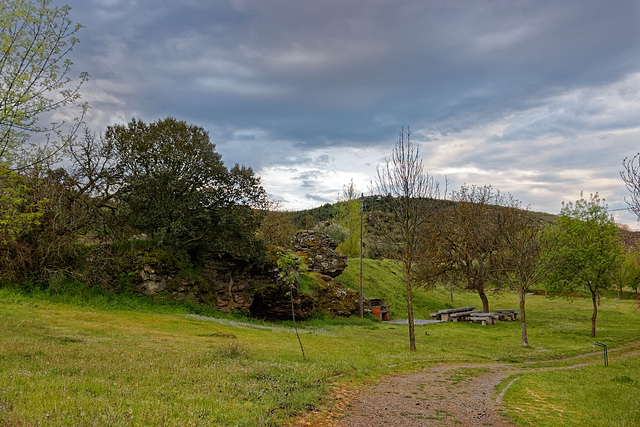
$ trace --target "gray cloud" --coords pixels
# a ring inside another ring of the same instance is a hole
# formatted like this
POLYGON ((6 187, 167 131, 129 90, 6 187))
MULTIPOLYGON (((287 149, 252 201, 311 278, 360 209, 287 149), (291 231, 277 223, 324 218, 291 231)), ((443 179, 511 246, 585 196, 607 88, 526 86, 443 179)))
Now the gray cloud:
POLYGON ((206 127, 227 163, 247 163, 265 176, 264 182, 293 207, 336 200, 334 190, 354 177, 363 190, 375 173, 375 164, 387 156, 401 126, 412 126, 414 139, 423 145, 426 166, 435 173, 446 172, 453 185, 473 178, 521 192, 523 201, 551 211, 567 195, 580 193, 584 186, 601 184, 622 200, 624 189, 613 184, 622 157, 637 151, 640 105, 640 5, 637 0, 601 1, 524 0, 509 2, 470 1, 320 0, 297 2, 286 0, 235 0, 208 2, 193 0, 70 0, 73 18, 86 26, 80 35, 82 43, 72 54, 77 67, 93 76, 82 92, 93 108, 87 120, 97 131, 114 122, 139 117, 150 122, 170 115, 206 127), (566 170, 591 171, 569 174, 559 173, 566 170), (535 176, 536 185, 524 178, 535 176))

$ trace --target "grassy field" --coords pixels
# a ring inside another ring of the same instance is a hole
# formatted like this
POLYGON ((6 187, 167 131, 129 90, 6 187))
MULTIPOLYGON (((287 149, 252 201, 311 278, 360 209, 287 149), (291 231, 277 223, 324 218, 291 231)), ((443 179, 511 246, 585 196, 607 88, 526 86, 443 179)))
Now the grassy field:
MULTIPOLYGON (((154 304, 131 298, 67 290, 64 294, 28 293, 0 288, 0 425, 282 425, 297 415, 326 404, 333 387, 352 387, 388 374, 410 371, 438 363, 500 361, 514 362, 541 361, 537 366, 569 366, 576 361, 554 362, 559 358, 592 352, 594 339, 589 336, 591 308, 589 300, 548 300, 541 296, 528 297, 530 349, 522 349, 519 322, 502 322, 492 327, 462 323, 433 324, 417 328, 417 353, 408 352, 408 331, 404 326, 359 319, 312 319, 298 324, 307 359, 302 358, 292 323, 267 323, 201 311, 195 314, 187 308, 154 304)), ((596 414, 610 413, 618 425, 633 425, 637 421, 638 357, 620 358, 612 350, 608 369, 596 364, 579 368, 523 374, 509 389, 504 398, 507 410, 521 425, 556 425, 578 419, 574 413, 581 412, 581 419, 600 421, 596 414)), ((629 301, 603 300, 599 311, 597 340, 605 343, 612 349, 640 340, 640 314, 629 301)), ((364 288, 367 296, 383 296, 391 303, 395 317, 400 317, 403 298, 393 265, 372 262, 369 273, 372 288, 364 288)), ((459 292, 451 304, 448 289, 416 292, 416 317, 427 317, 429 312, 446 306, 479 305, 477 295, 459 292)), ((517 295, 508 292, 490 298, 493 308, 517 308, 517 295)), ((601 362, 601 354, 580 361, 601 362)))
POLYGON ((632 355, 626 354, 622 358, 612 352, 609 356, 609 366, 605 367, 603 363, 545 371, 539 371, 517 375, 518 378, 507 391, 504 402, 508 415, 520 426, 640 426, 640 357, 636 350, 632 355))

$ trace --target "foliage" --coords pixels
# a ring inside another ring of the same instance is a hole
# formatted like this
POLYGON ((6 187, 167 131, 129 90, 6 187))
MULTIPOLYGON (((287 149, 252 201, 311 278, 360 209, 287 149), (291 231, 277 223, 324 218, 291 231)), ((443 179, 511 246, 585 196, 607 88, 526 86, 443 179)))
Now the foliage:
POLYGON ((550 268, 546 277, 547 288, 553 294, 567 295, 576 290, 584 287, 590 291, 593 304, 592 326, 591 335, 595 336, 597 309, 597 299, 603 291, 611 287, 622 262, 623 249, 617 226, 608 213, 606 206, 596 192, 587 200, 582 197, 575 202, 564 203, 556 224, 546 232, 546 240, 554 240, 554 244, 546 254, 550 268))
POLYGON ((337 251, 349 257, 358 257, 360 254, 361 228, 364 235, 364 227, 360 227, 363 220, 362 205, 362 200, 358 197, 352 180, 349 185, 344 187, 342 195, 335 207, 335 216, 339 224, 346 228, 349 232, 348 236, 338 245, 337 251))
MULTIPOLYGON (((28 227, 23 226, 21 232, 15 235, 15 239, 6 242, 0 248, 2 255, 0 262, 2 266, 0 277, 12 280, 22 281, 28 278, 45 282, 52 278, 60 275, 79 278, 85 275, 80 270, 89 271, 85 267, 85 259, 88 247, 79 240, 92 232, 95 221, 94 215, 86 207, 88 201, 86 196, 80 194, 68 185, 68 177, 64 170, 50 170, 42 168, 34 168, 29 176, 20 176, 20 183, 24 190, 22 211, 13 213, 17 218, 20 214, 36 216, 37 220, 28 227)), ((99 272, 99 263, 93 268, 99 272)))
POLYGON ((313 228, 316 231, 322 232, 326 234, 337 243, 340 244, 344 243, 349 237, 350 235, 349 229, 340 224, 336 222, 330 221, 324 221, 326 222, 321 222, 315 225, 313 228))
POLYGON ((291 240, 297 231, 291 212, 278 211, 276 206, 272 202, 264 211, 262 215, 262 220, 258 232, 258 237, 268 246, 272 246, 287 249, 292 249, 292 245, 291 240))
POLYGON ((298 211, 292 213, 295 224, 298 229, 303 230, 312 229, 318 222, 329 221, 334 219, 334 214, 335 206, 329 203, 327 203, 319 207, 298 211))
POLYGON ((40 225, 39 221, 43 214, 43 210, 47 199, 33 200, 31 189, 27 186, 26 179, 5 167, 0 164, 0 247, 8 245, 11 242, 15 242, 18 238, 31 230, 31 228, 40 225))
POLYGON ((640 285, 640 249, 637 245, 626 249, 624 256, 624 260, 620 265, 620 269, 616 276, 616 282, 618 290, 618 298, 621 299, 623 288, 628 287, 637 290, 640 285))
POLYGON ((204 248, 218 252, 224 252, 248 255, 255 252, 257 243, 255 235, 260 220, 253 208, 260 208, 266 199, 264 190, 251 169, 236 165, 228 171, 204 129, 172 118, 168 118, 148 125, 140 120, 132 120, 126 125, 110 125, 105 133, 106 142, 116 154, 117 168, 122 178, 122 183, 116 194, 116 199, 122 208, 122 216, 136 228, 149 232, 162 244, 194 251, 204 248))
POLYGON ((69 74, 72 63, 67 57, 79 40, 75 37, 82 25, 73 23, 69 18, 70 6, 50 7, 51 0, 4 0, 0 12, 0 106, 0 161, 3 165, 14 160, 18 149, 28 140, 30 133, 59 130, 63 123, 53 123, 49 126, 43 126, 39 120, 40 116, 53 111, 61 107, 76 103, 80 96, 78 90, 80 86, 89 76, 85 73, 80 75, 78 83, 73 84, 69 74))
POLYGON ((4 257, 9 249, 6 245, 15 245, 17 239, 39 225, 47 200, 34 198, 34 192, 28 182, 37 171, 31 171, 60 148, 55 146, 69 140, 77 128, 77 121, 71 128, 68 135, 61 134, 64 123, 43 124, 49 114, 61 107, 77 104, 80 96, 78 91, 80 86, 88 77, 86 73, 81 74, 77 83, 73 83, 69 75, 72 64, 68 56, 79 40, 75 37, 82 25, 73 23, 69 18, 69 6, 50 7, 51 0, 5 0, 0 10, 0 244, 4 257), (34 144, 31 150, 25 145, 33 133, 39 133, 55 133, 62 139, 51 144, 44 143, 34 144))

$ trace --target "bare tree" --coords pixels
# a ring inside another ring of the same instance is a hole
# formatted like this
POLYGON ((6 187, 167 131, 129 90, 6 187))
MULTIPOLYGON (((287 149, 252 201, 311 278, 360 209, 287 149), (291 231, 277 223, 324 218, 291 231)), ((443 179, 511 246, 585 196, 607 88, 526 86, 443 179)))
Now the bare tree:
POLYGON ((443 236, 444 250, 447 254, 453 278, 461 281, 466 289, 477 292, 482 302, 484 312, 489 312, 489 304, 486 292, 486 287, 491 284, 496 284, 497 268, 494 255, 500 246, 495 230, 495 224, 494 220, 495 208, 500 199, 500 193, 496 191, 490 186, 471 186, 463 185, 459 191, 452 194, 453 203, 449 211, 449 219, 446 223, 447 229, 443 236))
POLYGON ((387 210, 392 214, 398 229, 393 231, 387 224, 376 224, 381 230, 381 235, 387 245, 393 248, 393 252, 397 260, 402 263, 406 288, 407 307, 409 328, 410 350, 416 351, 414 325, 412 289, 416 281, 414 270, 420 246, 426 235, 422 230, 428 216, 427 211, 428 201, 439 196, 439 184, 431 177, 425 173, 418 146, 411 141, 409 129, 401 129, 399 137, 393 149, 391 158, 377 168, 377 173, 372 189, 372 193, 384 196, 391 196, 384 198, 387 210))
POLYGON ((626 157, 622 163, 624 170, 620 172, 621 177, 625 183, 626 188, 630 191, 631 200, 626 200, 630 212, 636 215, 640 221, 640 153, 635 154, 632 158, 626 157))
POLYGON ((526 295, 532 285, 541 282, 547 273, 548 263, 546 258, 542 256, 542 251, 554 244, 552 239, 542 239, 541 231, 545 224, 534 216, 528 210, 522 209, 519 202, 508 195, 502 199, 502 208, 496 210, 495 219, 495 229, 499 241, 500 249, 497 253, 497 266, 501 270, 503 279, 510 288, 518 292, 521 323, 522 347, 529 347, 526 322, 525 301, 526 295))

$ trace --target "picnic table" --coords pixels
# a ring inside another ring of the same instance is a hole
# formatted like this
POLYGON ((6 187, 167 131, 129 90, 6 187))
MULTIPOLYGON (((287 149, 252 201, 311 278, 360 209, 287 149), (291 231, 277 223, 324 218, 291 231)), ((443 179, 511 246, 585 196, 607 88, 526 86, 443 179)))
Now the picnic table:
POLYGON ((449 314, 449 319, 454 322, 462 321, 468 321, 471 314, 482 312, 482 310, 477 310, 473 309, 475 310, 459 311, 449 314))
POLYGON ((478 311, 470 314, 469 317, 469 322, 476 323, 480 323, 483 325, 495 325, 497 320, 499 319, 499 315, 496 313, 486 313, 478 311))
POLYGON ((487 313, 482 312, 482 310, 476 310, 475 307, 457 307, 459 308, 443 309, 435 313, 430 313, 431 317, 436 320, 443 321, 463 322, 466 321, 472 323, 480 323, 484 325, 495 325, 497 320, 506 321, 517 320, 518 310, 512 309, 496 309, 495 312, 487 313))
POLYGON ((496 308, 495 313, 499 315, 499 320, 508 321, 513 321, 517 320, 517 318, 519 311, 515 309, 497 309, 496 308))
MULTIPOLYGON (((447 321, 452 320, 458 316, 451 317, 452 314, 458 313, 469 312, 469 313, 475 309, 475 307, 458 307, 460 308, 444 309, 440 310, 435 313, 430 313, 430 316, 436 320, 447 321)), ((458 320, 453 320, 456 321, 458 320)))

